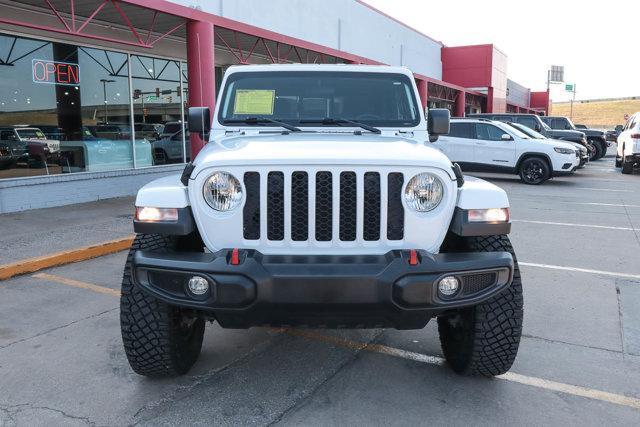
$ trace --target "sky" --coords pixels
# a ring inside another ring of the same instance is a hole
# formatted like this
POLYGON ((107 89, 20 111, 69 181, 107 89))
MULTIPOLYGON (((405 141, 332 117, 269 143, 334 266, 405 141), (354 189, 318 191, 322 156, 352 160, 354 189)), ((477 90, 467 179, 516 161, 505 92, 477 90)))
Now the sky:
MULTIPOLYGON (((640 0, 575 1, 559 0, 538 0, 534 2, 495 0, 458 0, 454 1, 404 0, 364 0, 369 4, 448 46, 476 44, 493 44, 508 56, 507 71, 509 78, 534 90, 545 90, 547 71, 552 64, 565 66, 565 83, 576 83, 576 99, 640 96, 640 20, 640 0)), ((572 95, 565 91, 564 85, 554 85, 552 89, 552 99, 557 102, 570 99, 572 95)))

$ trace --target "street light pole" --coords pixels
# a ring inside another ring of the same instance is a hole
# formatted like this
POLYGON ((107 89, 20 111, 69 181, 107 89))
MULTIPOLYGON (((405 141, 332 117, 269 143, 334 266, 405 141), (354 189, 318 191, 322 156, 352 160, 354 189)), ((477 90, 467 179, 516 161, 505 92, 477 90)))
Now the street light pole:
POLYGON ((573 84, 573 94, 572 99, 570 105, 571 105, 570 110, 570 120, 573 120, 573 105, 575 101, 576 91, 576 86, 577 85, 573 84))
POLYGON ((114 80, 106 79, 102 79, 99 81, 103 83, 103 87, 104 107, 104 114, 105 112, 104 123, 107 124, 108 122, 108 108, 107 103, 108 105, 107 98, 106 87, 107 83, 112 83, 116 81, 114 80))

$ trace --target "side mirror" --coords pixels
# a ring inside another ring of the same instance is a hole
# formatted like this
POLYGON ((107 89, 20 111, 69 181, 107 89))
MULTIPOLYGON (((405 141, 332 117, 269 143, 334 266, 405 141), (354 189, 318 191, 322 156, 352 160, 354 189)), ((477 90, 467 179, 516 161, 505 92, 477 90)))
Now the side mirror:
POLYGON ((541 132, 542 130, 542 126, 540 124, 536 124, 535 127, 535 129, 534 130, 538 132, 541 132))
POLYGON ((505 133, 501 135, 501 140, 504 141, 512 141, 513 139, 510 135, 505 133))
POLYGON ((427 116, 427 128, 430 142, 435 142, 440 135, 445 135, 449 133, 450 129, 450 111, 447 109, 429 109, 427 116))
POLYGON ((190 107, 188 111, 188 125, 190 131, 199 134, 202 139, 205 139, 205 134, 209 133, 211 126, 211 122, 210 109, 207 107, 190 107))

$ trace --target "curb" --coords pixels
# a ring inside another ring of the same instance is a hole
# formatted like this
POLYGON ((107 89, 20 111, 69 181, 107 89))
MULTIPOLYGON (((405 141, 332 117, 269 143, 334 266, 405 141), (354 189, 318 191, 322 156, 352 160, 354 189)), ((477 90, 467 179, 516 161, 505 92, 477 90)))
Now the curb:
POLYGON ((86 260, 119 252, 129 249, 132 243, 134 235, 122 238, 108 241, 93 245, 86 246, 37 257, 22 260, 4 265, 0 265, 0 280, 5 280, 15 276, 38 271, 44 269, 86 260))

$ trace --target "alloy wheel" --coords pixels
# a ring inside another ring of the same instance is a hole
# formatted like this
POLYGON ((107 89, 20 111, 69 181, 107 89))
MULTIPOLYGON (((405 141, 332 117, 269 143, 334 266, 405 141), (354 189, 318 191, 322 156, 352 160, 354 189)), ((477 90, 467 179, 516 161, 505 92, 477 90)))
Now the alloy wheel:
POLYGON ((544 167, 540 161, 535 160, 527 162, 523 171, 523 176, 525 180, 529 183, 537 184, 541 182, 544 176, 544 167))

